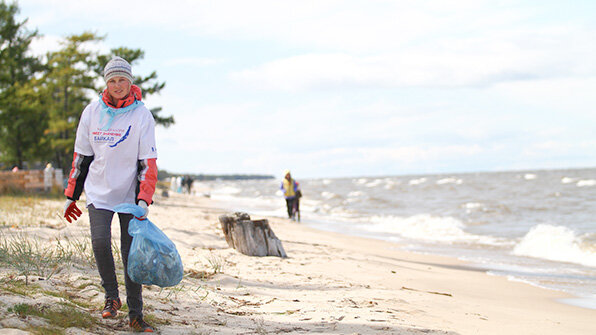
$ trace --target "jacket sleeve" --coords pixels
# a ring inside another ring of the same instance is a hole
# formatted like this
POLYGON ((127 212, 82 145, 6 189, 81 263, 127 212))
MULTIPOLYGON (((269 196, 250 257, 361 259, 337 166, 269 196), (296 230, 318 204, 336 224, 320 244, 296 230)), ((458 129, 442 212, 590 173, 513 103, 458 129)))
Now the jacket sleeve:
POLYGON ((89 167, 95 156, 86 156, 75 152, 73 156, 72 167, 68 179, 68 183, 67 187, 64 192, 65 196, 69 199, 74 200, 79 200, 81 194, 83 190, 85 181, 89 170, 89 167))
POLYGON ((154 194, 157 182, 157 176, 158 172, 156 162, 156 158, 151 158, 147 159, 139 160, 137 165, 138 175, 137 179, 136 196, 136 204, 140 200, 144 200, 148 205, 152 204, 152 198, 154 194))

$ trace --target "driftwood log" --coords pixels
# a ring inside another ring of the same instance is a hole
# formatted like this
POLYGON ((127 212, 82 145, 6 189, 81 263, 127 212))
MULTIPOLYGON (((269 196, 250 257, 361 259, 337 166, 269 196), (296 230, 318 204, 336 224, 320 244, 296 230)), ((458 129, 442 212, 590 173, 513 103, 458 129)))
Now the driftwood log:
POLYGON ((229 246, 244 254, 251 256, 276 256, 284 258, 287 256, 280 240, 275 235, 273 231, 270 227, 266 219, 260 220, 251 220, 249 214, 238 212, 231 215, 220 215, 219 220, 226 240, 229 246))

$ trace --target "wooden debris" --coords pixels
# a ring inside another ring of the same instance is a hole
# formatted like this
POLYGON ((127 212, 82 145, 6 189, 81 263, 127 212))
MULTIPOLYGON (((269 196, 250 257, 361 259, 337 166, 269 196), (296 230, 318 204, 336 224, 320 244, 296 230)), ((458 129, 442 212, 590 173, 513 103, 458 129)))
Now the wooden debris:
POLYGON ((236 212, 232 215, 220 215, 219 220, 227 243, 231 247, 246 255, 253 256, 276 256, 284 258, 287 256, 280 240, 275 235, 273 231, 270 227, 266 219, 260 220, 251 220, 247 213, 236 212))

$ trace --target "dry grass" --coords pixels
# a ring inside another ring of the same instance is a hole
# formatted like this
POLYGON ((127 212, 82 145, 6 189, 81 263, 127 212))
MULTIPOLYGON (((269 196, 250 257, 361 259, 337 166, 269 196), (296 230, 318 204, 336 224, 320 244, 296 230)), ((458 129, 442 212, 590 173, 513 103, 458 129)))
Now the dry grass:
POLYGON ((52 193, 40 194, 30 194, 24 193, 10 196, 6 194, 0 195, 0 226, 16 228, 29 227, 36 227, 47 224, 51 222, 60 222, 58 213, 62 210, 59 205, 57 207, 54 201, 48 201, 50 200, 63 199, 52 193))
MULTIPOLYGON (((61 202, 44 197, 21 194, 14 196, 0 195, 0 297, 5 296, 4 303, 0 302, 0 320, 9 319, 19 319, 20 328, 34 334, 65 334, 67 328, 77 328, 93 334, 109 334, 128 331, 128 326, 125 320, 127 309, 126 303, 121 309, 122 315, 116 323, 104 322, 99 313, 103 305, 103 289, 100 285, 101 280, 95 268, 95 260, 87 227, 68 224, 68 230, 59 230, 64 227, 40 224, 40 220, 53 216, 61 209, 61 202)), ((152 312, 149 296, 159 303, 173 303, 181 297, 193 296, 196 301, 205 301, 211 292, 205 281, 213 278, 215 274, 223 270, 225 259, 212 253, 208 258, 210 272, 200 271, 185 274, 184 282, 174 287, 165 288, 147 287, 145 317, 149 323, 159 326, 171 325, 171 321, 160 311, 152 312)), ((114 240, 112 245, 115 262, 119 268, 117 274, 119 285, 124 288, 119 241, 114 240)), ((57 223, 61 219, 53 218, 57 223)))
POLYGON ((73 307, 64 305, 54 305, 54 306, 39 304, 17 304, 7 310, 21 317, 32 316, 40 317, 46 320, 50 325, 64 329, 70 327, 74 327, 87 329, 96 324, 96 320, 88 313, 79 311, 79 310, 73 307))
POLYGON ((10 236, 6 236, 0 233, 0 265, 16 271, 18 275, 24 276, 27 285, 30 276, 35 275, 47 278, 48 279, 57 273, 70 266, 73 258, 73 252, 64 247, 60 244, 53 246, 43 242, 38 238, 26 235, 22 233, 18 233, 10 236))

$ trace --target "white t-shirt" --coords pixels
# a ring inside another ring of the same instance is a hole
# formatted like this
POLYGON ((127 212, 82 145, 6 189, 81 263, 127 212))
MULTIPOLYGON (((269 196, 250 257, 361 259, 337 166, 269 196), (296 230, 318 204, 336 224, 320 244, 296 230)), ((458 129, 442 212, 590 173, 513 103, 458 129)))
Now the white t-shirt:
POLYGON ((119 203, 135 203, 135 191, 137 180, 137 162, 144 159, 157 158, 157 152, 155 142, 155 122, 151 113, 145 106, 140 106, 133 110, 115 116, 110 128, 106 130, 100 129, 108 122, 109 116, 105 115, 100 125, 101 111, 103 107, 99 101, 94 101, 87 106, 81 116, 77 131, 75 146, 75 152, 87 156, 94 156, 84 186, 88 206, 92 203, 96 208, 112 210, 119 203))

